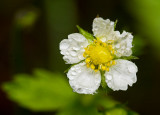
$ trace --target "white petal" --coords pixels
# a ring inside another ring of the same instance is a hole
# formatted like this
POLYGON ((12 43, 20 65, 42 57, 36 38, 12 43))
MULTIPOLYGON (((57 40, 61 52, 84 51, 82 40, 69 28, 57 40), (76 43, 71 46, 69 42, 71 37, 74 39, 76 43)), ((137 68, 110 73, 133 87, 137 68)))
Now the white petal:
POLYGON ((96 72, 93 70, 89 68, 87 68, 85 63, 83 63, 85 62, 78 64, 72 67, 71 68, 67 74, 67 76, 69 79, 70 86, 72 87, 75 92, 83 94, 91 94, 95 93, 98 88, 100 85, 101 80, 101 76, 99 71, 97 72, 96 72))
POLYGON ((73 34, 68 35, 68 39, 65 39, 60 42, 60 46, 61 54, 64 55, 63 58, 66 62, 68 64, 72 64, 77 63, 84 59, 83 54, 85 50, 83 49, 88 46, 89 43, 88 42, 86 38, 82 35, 78 33, 75 33, 73 34))
POLYGON ((61 41, 60 49, 63 50, 63 49, 67 49, 69 46, 70 45, 68 40, 67 39, 63 39, 65 40, 61 41))
POLYGON ((116 42, 115 47, 114 45, 116 52, 117 50, 116 56, 120 57, 123 56, 130 56, 132 53, 132 48, 131 50, 132 46, 133 36, 131 35, 132 34, 124 31, 123 32, 120 37, 116 42))
POLYGON ((113 47, 114 47, 117 53, 116 54, 117 57, 126 56, 130 56, 132 53, 132 48, 131 50, 132 46, 133 36, 131 35, 132 34, 124 31, 123 32, 121 35, 119 31, 114 31, 114 22, 110 21, 109 19, 105 20, 104 19, 99 17, 100 18, 95 18, 93 22, 93 27, 92 32, 93 30, 94 36, 95 36, 103 41, 103 42, 107 42, 109 40, 114 40, 115 43, 113 47))
POLYGON ((92 32, 93 30, 94 36, 95 36, 100 39, 104 42, 108 40, 112 40, 114 38, 110 36, 113 36, 115 34, 114 29, 114 22, 113 22, 108 19, 104 20, 105 19, 98 17, 100 18, 95 18, 93 21, 93 27, 92 32))
POLYGON ((108 87, 109 87, 115 91, 116 90, 127 90, 128 86, 128 85, 133 86, 131 85, 137 81, 136 72, 138 71, 137 67, 133 62, 125 60, 119 59, 117 60, 116 61, 116 65, 115 65, 111 67, 110 68, 109 72, 106 72, 105 75, 106 80, 108 87))

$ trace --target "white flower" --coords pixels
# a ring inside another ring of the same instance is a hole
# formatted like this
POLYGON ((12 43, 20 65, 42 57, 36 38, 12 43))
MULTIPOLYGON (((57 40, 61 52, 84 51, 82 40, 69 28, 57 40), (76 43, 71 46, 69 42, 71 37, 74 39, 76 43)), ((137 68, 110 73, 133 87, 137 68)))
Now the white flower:
POLYGON ((136 73, 138 70, 136 65, 132 62, 127 60, 121 59, 122 56, 131 56, 132 52, 132 44, 133 36, 129 33, 124 31, 121 35, 119 31, 114 31, 114 22, 110 21, 109 19, 105 20, 101 18, 95 18, 93 22, 93 31, 95 38, 92 42, 88 42, 87 38, 85 38, 82 34, 76 33, 68 35, 68 39, 65 39, 60 42, 60 46, 61 54, 64 55, 63 58, 66 62, 68 64, 74 64, 76 65, 72 66, 70 70, 68 71, 67 76, 69 79, 70 86, 72 87, 75 92, 85 94, 92 94, 96 92, 101 83, 101 74, 103 71, 105 78, 105 80, 109 88, 113 89, 114 90, 127 90, 128 86, 132 86, 132 84, 136 82, 137 78, 136 77, 136 73))

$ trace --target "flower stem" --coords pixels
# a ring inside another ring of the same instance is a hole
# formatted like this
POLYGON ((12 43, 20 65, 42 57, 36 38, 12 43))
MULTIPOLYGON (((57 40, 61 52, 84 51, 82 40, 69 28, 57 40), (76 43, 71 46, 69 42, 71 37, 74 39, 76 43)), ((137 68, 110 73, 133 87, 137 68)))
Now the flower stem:
POLYGON ((104 71, 100 71, 101 73, 101 86, 105 89, 107 85, 105 81, 104 71))

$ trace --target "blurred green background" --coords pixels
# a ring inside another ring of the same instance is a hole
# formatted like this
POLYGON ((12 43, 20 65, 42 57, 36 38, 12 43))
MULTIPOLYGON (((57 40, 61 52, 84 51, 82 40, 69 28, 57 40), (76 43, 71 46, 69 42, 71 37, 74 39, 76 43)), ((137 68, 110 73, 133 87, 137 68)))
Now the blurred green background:
POLYGON ((159 91, 160 83, 160 76, 159 72, 160 68, 160 0, 81 0, 5 0, 1 0, 0 3, 0 82, 2 87, 0 93, 0 114, 5 115, 86 115, 138 115, 134 112, 135 111, 141 115, 158 115, 159 111, 160 98, 160 89, 159 91), (125 30, 133 33, 134 37, 133 45, 134 45, 133 51, 135 56, 140 58, 137 60, 133 60, 137 65, 139 70, 137 74, 138 80, 135 84, 126 91, 118 91, 110 93, 116 101, 109 97, 107 97, 100 93, 93 96, 91 95, 78 95, 72 92, 72 90, 69 86, 68 80, 63 72, 70 66, 65 65, 59 50, 59 42, 63 39, 67 38, 68 34, 78 32, 75 25, 79 25, 86 30, 91 32, 93 19, 98 15, 106 19, 108 18, 115 21, 117 18, 118 22, 116 29, 121 31, 125 30), (119 102, 123 103, 125 105, 119 105, 119 102), (134 110, 132 112, 128 107, 134 110))

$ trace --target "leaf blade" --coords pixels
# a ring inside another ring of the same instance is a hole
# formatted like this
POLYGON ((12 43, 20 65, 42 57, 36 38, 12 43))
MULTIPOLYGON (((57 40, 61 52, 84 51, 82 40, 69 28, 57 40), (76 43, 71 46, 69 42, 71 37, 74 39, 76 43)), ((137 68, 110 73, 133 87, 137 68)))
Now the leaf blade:
POLYGON ((95 39, 93 35, 88 32, 80 27, 80 26, 77 25, 77 28, 79 31, 90 43, 95 39))

